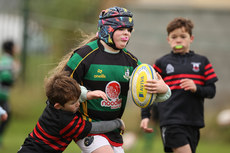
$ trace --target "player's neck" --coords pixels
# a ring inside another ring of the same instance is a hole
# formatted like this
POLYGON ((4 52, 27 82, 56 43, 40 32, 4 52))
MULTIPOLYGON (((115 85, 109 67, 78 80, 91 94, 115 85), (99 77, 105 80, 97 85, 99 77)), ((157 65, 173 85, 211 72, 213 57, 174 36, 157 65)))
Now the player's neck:
POLYGON ((100 40, 101 44, 104 46, 105 50, 109 52, 117 53, 121 50, 116 50, 106 44, 104 41, 100 40))

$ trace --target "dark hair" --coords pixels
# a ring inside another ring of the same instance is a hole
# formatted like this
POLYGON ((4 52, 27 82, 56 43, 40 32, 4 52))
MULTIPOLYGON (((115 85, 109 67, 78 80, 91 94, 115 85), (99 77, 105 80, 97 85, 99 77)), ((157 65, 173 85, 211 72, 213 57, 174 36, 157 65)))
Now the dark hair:
POLYGON ((81 92, 79 84, 73 78, 69 77, 67 72, 61 72, 63 73, 58 73, 50 77, 45 79, 45 87, 46 95, 50 103, 54 105, 56 103, 58 103, 62 105, 62 106, 69 101, 74 100, 78 100, 80 96, 81 92))
POLYGON ((193 22, 191 20, 180 17, 174 19, 168 24, 167 29, 167 31, 168 35, 173 31, 176 29, 184 27, 186 32, 188 32, 191 37, 192 35, 192 30, 194 26, 193 22))
POLYGON ((14 50, 13 52, 14 44, 15 43, 11 40, 7 40, 9 41, 5 41, 2 46, 3 51, 11 55, 13 55, 14 50))

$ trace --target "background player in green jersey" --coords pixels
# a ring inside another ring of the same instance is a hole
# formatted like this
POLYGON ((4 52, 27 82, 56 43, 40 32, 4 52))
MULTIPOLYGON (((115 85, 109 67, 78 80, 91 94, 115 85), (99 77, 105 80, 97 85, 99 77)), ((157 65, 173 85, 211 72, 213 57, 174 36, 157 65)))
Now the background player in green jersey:
POLYGON ((8 115, 8 119, 4 121, 1 122, 0 127, 0 144, 1 146, 4 133, 8 123, 9 123, 11 116, 11 111, 9 102, 9 98, 10 90, 14 82, 16 77, 18 74, 20 67, 19 63, 16 61, 14 57, 18 50, 17 46, 15 44, 12 40, 6 40, 8 41, 4 41, 2 45, 2 53, 0 57, 0 106, 6 111, 8 115))
MULTIPOLYGON (((101 12, 99 16, 98 27, 98 34, 65 57, 60 63, 56 70, 56 74, 63 70, 71 73, 70 77, 74 78, 82 87, 80 111, 84 119, 91 122, 112 120, 117 118, 121 118, 124 112, 126 105, 129 87, 129 80, 133 71, 141 62, 125 48, 131 37, 131 33, 133 29, 133 14, 127 9, 119 7, 112 7, 101 12), (89 99, 88 95, 92 94, 98 98, 89 99)), ((123 153, 124 151, 122 147, 123 143, 122 135, 120 129, 113 130, 114 131, 106 133, 95 134, 80 140, 77 143, 84 153, 105 153, 123 153), (85 145, 85 141, 88 141, 89 138, 94 140, 89 144, 85 145)), ((145 86, 148 88, 148 92, 153 93, 159 93, 157 97, 158 101, 164 101, 170 97, 171 91, 161 78, 160 80, 156 81, 149 80, 151 81, 145 86)))

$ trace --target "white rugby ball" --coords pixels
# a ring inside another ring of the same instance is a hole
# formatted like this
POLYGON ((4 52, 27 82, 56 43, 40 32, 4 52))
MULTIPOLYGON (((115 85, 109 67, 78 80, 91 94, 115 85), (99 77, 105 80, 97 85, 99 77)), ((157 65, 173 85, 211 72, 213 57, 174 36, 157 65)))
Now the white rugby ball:
POLYGON ((141 64, 135 68, 131 76, 130 82, 129 82, 131 94, 132 99, 134 103, 138 106, 142 108, 144 108, 152 104, 156 98, 156 94, 151 94, 146 92, 148 91, 144 88, 144 84, 146 83, 146 79, 147 80, 157 79, 156 71, 155 70, 151 65, 147 64, 141 64))

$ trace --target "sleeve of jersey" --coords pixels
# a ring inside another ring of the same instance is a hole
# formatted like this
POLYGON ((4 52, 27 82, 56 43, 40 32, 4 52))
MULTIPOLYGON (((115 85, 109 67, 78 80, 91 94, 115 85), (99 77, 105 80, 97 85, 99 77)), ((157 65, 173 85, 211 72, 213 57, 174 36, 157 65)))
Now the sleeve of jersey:
POLYGON ((216 87, 214 83, 211 83, 213 84, 209 84, 204 86, 197 86, 197 89, 196 94, 201 97, 206 98, 213 98, 215 96, 216 92, 216 87))
POLYGON ((77 52, 79 51, 75 51, 71 57, 70 58, 66 65, 65 70, 66 71, 70 72, 70 76, 76 80, 80 85, 81 83, 81 81, 84 75, 84 66, 82 62, 84 58, 77 52))
POLYGON ((75 140, 78 139, 76 140, 81 139, 85 137, 90 133, 92 126, 93 125, 89 122, 82 119, 81 126, 79 127, 81 127, 79 131, 80 133, 75 135, 74 138, 75 140))
POLYGON ((6 112, 0 105, 0 116, 6 113, 6 112))
POLYGON ((167 87, 168 89, 166 93, 162 94, 157 94, 157 96, 155 102, 163 102, 170 98, 171 96, 171 90, 167 84, 167 87))
POLYGON ((162 68, 161 70, 160 66, 161 68, 160 63, 158 59, 155 64, 154 63, 153 67, 161 76, 162 72, 162 68))
POLYGON ((139 60, 138 59, 137 65, 139 65, 143 63, 139 60))
POLYGON ((10 85, 12 85, 14 80, 13 79, 13 74, 11 70, 7 69, 3 70, 1 70, 0 75, 1 84, 4 85, 12 86, 10 85))
POLYGON ((205 84, 202 86, 197 86, 197 89, 196 94, 201 97, 206 98, 213 98, 215 96, 216 92, 216 88, 215 83, 218 79, 216 74, 212 66, 212 65, 206 57, 205 59, 204 76, 205 80, 205 84))
POLYGON ((141 109, 141 117, 142 119, 146 118, 150 118, 151 114, 150 112, 151 108, 151 106, 144 108, 141 109))
POLYGON ((216 74, 212 65, 206 57, 205 61, 204 74, 205 80, 205 84, 208 84, 216 82, 218 79, 216 74))
POLYGON ((60 131, 60 134, 64 137, 69 137, 75 140, 81 139, 88 135, 92 127, 92 126, 90 122, 86 122, 80 115, 81 114, 78 114, 60 131))
POLYGON ((216 74, 211 64, 207 58, 205 58, 205 65, 204 70, 205 84, 202 86, 197 86, 197 89, 196 94, 201 97, 206 98, 213 98, 215 96, 216 92, 216 88, 215 83, 218 79, 216 74))
POLYGON ((137 66, 139 65, 143 63, 130 52, 125 49, 124 49, 126 54, 134 61, 135 61, 136 66, 137 66))

